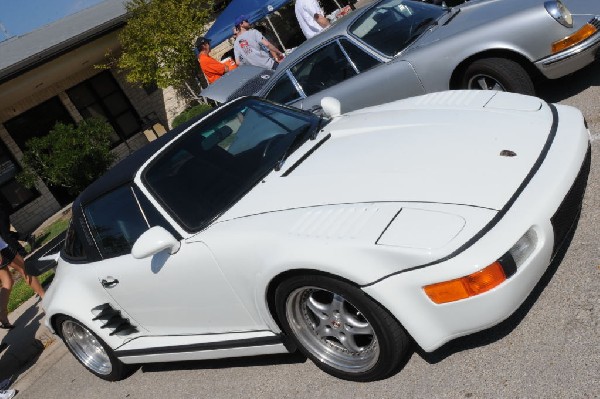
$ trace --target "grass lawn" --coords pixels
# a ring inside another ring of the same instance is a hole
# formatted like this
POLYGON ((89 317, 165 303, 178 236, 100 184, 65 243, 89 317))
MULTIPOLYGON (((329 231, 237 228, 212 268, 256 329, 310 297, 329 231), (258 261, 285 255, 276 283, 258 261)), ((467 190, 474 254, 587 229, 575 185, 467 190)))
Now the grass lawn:
MULTIPOLYGON (((32 296, 34 295, 34 292, 24 280, 25 279, 21 278, 16 281, 11 292, 8 305, 8 311, 9 313, 13 311, 32 296)), ((50 270, 37 277, 42 285, 53 278, 54 274, 53 270, 50 270)))
MULTIPOLYGON (((70 212, 68 215, 59 219, 50 225, 42 231, 35 235, 35 248, 39 248, 53 239, 59 235, 67 229, 70 222, 70 212)), ((25 247, 27 252, 32 252, 28 243, 25 247)))

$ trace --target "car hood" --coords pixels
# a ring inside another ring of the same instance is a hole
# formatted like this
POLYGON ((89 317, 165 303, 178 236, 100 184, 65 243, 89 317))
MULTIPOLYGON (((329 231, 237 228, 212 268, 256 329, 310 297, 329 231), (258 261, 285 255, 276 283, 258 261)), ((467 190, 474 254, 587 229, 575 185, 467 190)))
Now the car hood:
POLYGON ((504 206, 529 174, 546 144, 553 120, 549 106, 537 98, 505 93, 481 91, 455 91, 427 95, 368 108, 341 116, 333 120, 315 140, 309 140, 289 157, 281 171, 274 171, 225 214, 224 219, 303 207, 339 204, 384 202, 416 202, 458 204, 497 210, 504 206))

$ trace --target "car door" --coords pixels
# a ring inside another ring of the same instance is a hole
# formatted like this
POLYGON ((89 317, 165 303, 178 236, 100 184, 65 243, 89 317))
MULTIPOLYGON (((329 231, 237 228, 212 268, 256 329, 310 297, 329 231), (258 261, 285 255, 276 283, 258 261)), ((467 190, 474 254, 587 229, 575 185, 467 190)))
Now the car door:
POLYGON ((138 237, 151 226, 149 211, 143 212, 134 190, 129 186, 123 186, 84 206, 84 213, 95 242, 104 259, 94 263, 99 282, 123 311, 132 319, 132 323, 145 329, 154 335, 181 334, 200 334, 250 330, 255 327, 255 323, 230 287, 209 249, 197 237, 193 243, 182 240, 180 250, 172 255, 165 251, 144 259, 135 259, 131 254, 131 248, 138 237))
POLYGON ((424 89, 413 68, 407 61, 397 60, 382 62, 355 43, 345 38, 338 38, 305 57, 289 69, 289 73, 279 79, 267 95, 269 99, 290 104, 303 109, 309 109, 320 104, 321 99, 326 96, 331 96, 340 100, 343 113, 366 107, 417 95, 424 94, 424 89), (293 94, 296 89, 297 95, 293 94))

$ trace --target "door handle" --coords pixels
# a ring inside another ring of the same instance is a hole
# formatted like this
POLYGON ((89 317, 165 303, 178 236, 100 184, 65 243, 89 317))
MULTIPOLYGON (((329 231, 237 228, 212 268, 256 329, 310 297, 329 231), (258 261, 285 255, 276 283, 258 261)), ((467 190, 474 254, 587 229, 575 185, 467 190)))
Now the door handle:
POLYGON ((105 288, 111 288, 119 284, 119 280, 111 277, 107 277, 106 279, 102 279, 101 282, 102 286, 105 288))

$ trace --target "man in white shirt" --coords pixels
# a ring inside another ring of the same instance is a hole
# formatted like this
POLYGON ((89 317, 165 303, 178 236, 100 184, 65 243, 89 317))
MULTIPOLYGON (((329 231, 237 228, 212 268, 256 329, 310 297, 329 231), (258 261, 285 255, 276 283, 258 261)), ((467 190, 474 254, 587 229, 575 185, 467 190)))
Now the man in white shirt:
POLYGON ((329 21, 325 16, 324 12, 316 0, 296 0, 295 7, 295 14, 301 29, 306 38, 309 39, 330 25, 329 21))

